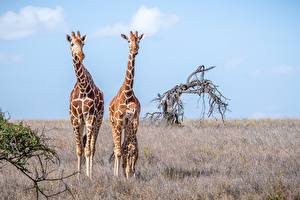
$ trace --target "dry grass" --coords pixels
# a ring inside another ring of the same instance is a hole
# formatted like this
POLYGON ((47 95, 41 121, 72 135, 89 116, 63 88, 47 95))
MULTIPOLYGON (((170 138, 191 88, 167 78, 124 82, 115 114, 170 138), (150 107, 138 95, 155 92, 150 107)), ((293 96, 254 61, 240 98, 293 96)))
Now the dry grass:
MULTIPOLYGON (((79 180, 75 177, 66 180, 77 199, 270 199, 300 199, 300 120, 231 120, 224 125, 220 122, 210 121, 186 121, 184 127, 175 127, 153 126, 143 123, 138 132, 140 158, 137 165, 137 177, 126 181, 123 176, 117 179, 113 177, 112 164, 107 163, 109 156, 112 151, 112 141, 109 123, 104 122, 99 134, 95 159, 94 178, 91 182, 82 174, 79 180)), ((51 143, 56 147, 61 159, 61 167, 66 173, 74 171, 76 167, 75 142, 69 121, 25 121, 32 127, 40 130, 45 127, 47 136, 53 139, 51 143)), ((26 189, 29 183, 24 177, 8 166, 0 169, 0 199, 31 199, 35 195, 26 189)), ((60 195, 57 199, 65 199, 67 195, 60 195)))

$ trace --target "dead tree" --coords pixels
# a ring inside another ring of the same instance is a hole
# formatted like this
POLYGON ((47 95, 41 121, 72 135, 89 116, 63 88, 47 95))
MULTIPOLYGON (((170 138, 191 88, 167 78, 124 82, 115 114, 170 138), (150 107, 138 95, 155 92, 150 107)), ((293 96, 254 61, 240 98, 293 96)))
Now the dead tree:
POLYGON ((228 99, 218 90, 218 86, 216 85, 210 80, 204 78, 204 73, 216 67, 212 66, 207 68, 203 65, 201 65, 193 72, 188 76, 186 83, 180 84, 175 86, 171 89, 167 91, 162 94, 158 94, 152 101, 157 103, 157 107, 158 111, 150 113, 146 113, 145 118, 150 119, 152 122, 165 121, 169 124, 179 124, 183 121, 184 113, 184 106, 180 96, 183 94, 194 94, 199 95, 200 101, 202 98, 202 118, 204 118, 206 111, 206 102, 205 97, 208 96, 208 104, 207 117, 214 117, 215 112, 219 114, 224 121, 226 111, 228 110, 228 99))

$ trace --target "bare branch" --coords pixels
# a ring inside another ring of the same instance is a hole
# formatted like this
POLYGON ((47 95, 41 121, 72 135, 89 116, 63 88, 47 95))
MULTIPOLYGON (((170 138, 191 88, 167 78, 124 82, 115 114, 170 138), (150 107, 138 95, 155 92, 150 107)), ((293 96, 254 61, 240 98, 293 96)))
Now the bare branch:
POLYGON ((160 110, 150 113, 146 113, 145 118, 146 118, 153 122, 165 121, 169 124, 179 124, 183 121, 184 113, 184 107, 181 98, 181 94, 197 94, 202 100, 202 105, 203 109, 202 113, 202 117, 204 117, 206 110, 206 105, 205 97, 208 97, 208 104, 207 117, 214 117, 214 113, 219 113, 223 121, 224 120, 226 111, 228 110, 228 99, 218 90, 218 86, 211 81, 204 78, 204 73, 216 67, 212 66, 207 68, 203 65, 201 65, 194 71, 189 75, 185 84, 180 84, 175 86, 162 94, 158 94, 152 101, 157 103, 157 109, 160 110))

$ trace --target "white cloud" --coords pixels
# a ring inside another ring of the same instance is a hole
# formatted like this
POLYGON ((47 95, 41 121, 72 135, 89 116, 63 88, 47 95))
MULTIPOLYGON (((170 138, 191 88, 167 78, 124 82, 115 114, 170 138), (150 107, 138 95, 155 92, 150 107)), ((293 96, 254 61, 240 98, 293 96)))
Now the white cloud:
POLYGON ((21 63, 23 60, 23 56, 19 54, 12 54, 4 53, 0 53, 0 63, 10 64, 11 63, 21 63))
POLYGON ((154 7, 150 8, 145 6, 141 6, 133 16, 130 21, 130 22, 126 24, 118 23, 111 26, 107 26, 98 30, 95 34, 95 35, 100 36, 104 36, 117 35, 121 33, 125 33, 131 30, 136 30, 143 33, 148 36, 155 35, 158 31, 169 28, 177 23, 179 19, 176 15, 169 15, 161 12, 158 8, 154 7))
POLYGON ((0 39, 6 40, 10 40, 22 38, 29 36, 40 30, 54 30, 58 28, 61 28, 65 26, 65 20, 63 12, 63 9, 59 6, 53 9, 45 7, 38 7, 28 6, 21 9, 19 13, 16 13, 12 11, 8 11, 0 16, 0 39))

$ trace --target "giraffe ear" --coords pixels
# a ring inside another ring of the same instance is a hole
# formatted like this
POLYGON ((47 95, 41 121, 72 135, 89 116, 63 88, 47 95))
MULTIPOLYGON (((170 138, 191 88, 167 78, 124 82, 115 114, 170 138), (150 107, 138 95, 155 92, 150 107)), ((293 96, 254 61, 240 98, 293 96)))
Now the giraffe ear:
POLYGON ((139 41, 143 39, 142 38, 144 37, 144 34, 141 34, 139 37, 139 41))
POLYGON ((128 37, 124 34, 121 34, 121 37, 126 40, 128 41, 128 37))
POLYGON ((66 37, 67 41, 70 42, 72 41, 70 40, 72 40, 70 35, 67 34, 66 37))
POLYGON ((87 37, 87 35, 85 35, 81 37, 81 41, 84 43, 86 41, 87 37))

